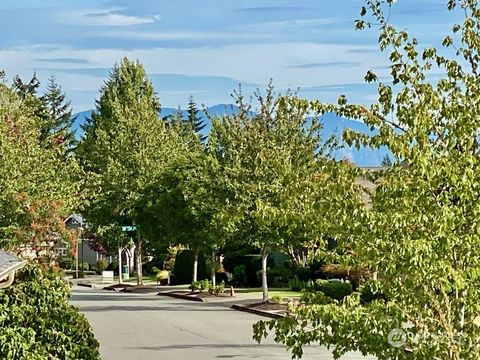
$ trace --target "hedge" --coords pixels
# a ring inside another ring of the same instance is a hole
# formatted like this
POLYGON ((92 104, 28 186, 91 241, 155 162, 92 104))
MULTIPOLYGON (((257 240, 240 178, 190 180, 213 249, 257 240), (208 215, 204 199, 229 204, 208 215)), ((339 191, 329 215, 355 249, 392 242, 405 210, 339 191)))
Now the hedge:
POLYGON ((94 336, 91 327, 84 315, 79 313, 77 308, 69 304, 69 299, 71 292, 70 286, 57 272, 50 270, 42 270, 38 266, 30 264, 18 272, 14 285, 0 291, 0 358, 9 360, 18 359, 38 360, 43 359, 82 359, 89 360, 101 358, 98 351, 99 345, 94 336))

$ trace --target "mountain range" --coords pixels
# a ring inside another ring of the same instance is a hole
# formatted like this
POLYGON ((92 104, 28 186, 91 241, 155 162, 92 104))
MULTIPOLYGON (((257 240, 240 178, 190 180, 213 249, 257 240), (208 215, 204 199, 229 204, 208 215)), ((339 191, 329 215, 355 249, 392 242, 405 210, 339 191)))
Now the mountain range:
MULTIPOLYGON (((348 159, 358 166, 367 167, 371 167, 380 166, 382 160, 386 155, 390 155, 388 149, 384 148, 372 149, 363 147, 359 149, 347 146, 343 146, 342 148, 334 152, 335 159, 348 159)), ((322 134, 323 139, 327 139, 333 135, 340 139, 342 134, 345 129, 351 129, 358 132, 369 134, 375 133, 369 127, 362 122, 339 117, 330 113, 322 116, 323 127, 322 134)), ((208 113, 211 117, 234 114, 238 109, 235 105, 229 104, 219 104, 206 109, 208 113)), ((74 114, 75 118, 73 126, 76 135, 80 138, 83 132, 81 127, 91 115, 92 109, 74 114)), ((202 131, 203 134, 208 134, 211 128, 211 124, 208 118, 202 110, 199 114, 207 124, 202 131)), ((163 117, 175 114, 179 109, 165 107, 161 111, 161 116, 163 117)), ((184 117, 187 113, 186 110, 182 110, 184 117)))

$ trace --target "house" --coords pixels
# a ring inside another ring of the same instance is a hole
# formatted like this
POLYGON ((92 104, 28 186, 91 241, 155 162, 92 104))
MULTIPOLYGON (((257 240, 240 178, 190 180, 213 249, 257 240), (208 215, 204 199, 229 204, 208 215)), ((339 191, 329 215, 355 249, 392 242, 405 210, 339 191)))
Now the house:
POLYGON ((16 271, 22 268, 28 262, 20 259, 15 256, 8 253, 0 249, 0 289, 6 288, 12 284, 14 280, 16 271))
MULTIPOLYGON (((88 224, 85 223, 83 217, 79 214, 71 214, 64 222, 67 228, 72 229, 80 229, 81 234, 79 240, 77 244, 76 254, 78 254, 79 263, 87 263, 91 266, 95 266, 100 258, 105 257, 101 254, 91 249, 89 245, 92 240, 86 236, 86 228, 88 228, 88 224)), ((56 251, 59 256, 67 256, 69 253, 69 248, 65 245, 62 247, 57 247, 56 251)))

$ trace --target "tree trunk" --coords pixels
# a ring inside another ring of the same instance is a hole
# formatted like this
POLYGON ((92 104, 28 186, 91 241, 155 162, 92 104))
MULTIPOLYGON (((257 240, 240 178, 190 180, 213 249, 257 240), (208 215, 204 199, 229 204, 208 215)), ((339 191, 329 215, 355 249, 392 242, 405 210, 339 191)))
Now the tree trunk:
POLYGON ((268 293, 267 272, 267 263, 269 252, 265 247, 262 251, 262 284, 263 302, 267 302, 269 299, 268 293))
POLYGON ((118 248, 118 256, 119 278, 119 284, 122 284, 122 249, 120 245, 118 248))
POLYGON ((194 254, 193 271, 193 282, 196 282, 198 278, 198 260, 199 250, 197 249, 195 249, 194 254))
POLYGON ((215 256, 215 252, 213 252, 212 255, 212 262, 211 273, 211 277, 212 285, 215 286, 216 286, 216 279, 215 262, 216 258, 215 256))
POLYGON ((137 285, 143 285, 143 276, 142 271, 143 273, 142 262, 142 241, 140 237, 140 235, 138 235, 137 255, 137 285))

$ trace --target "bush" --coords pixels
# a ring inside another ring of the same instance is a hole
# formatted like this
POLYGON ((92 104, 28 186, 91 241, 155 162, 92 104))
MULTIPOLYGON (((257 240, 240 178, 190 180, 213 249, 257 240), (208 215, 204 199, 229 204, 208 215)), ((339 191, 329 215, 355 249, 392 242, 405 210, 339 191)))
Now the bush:
POLYGON ((82 271, 89 271, 90 267, 88 263, 87 262, 83 262, 83 264, 81 263, 79 263, 79 270, 82 271))
MULTIPOLYGON (((175 281, 176 284, 189 284, 192 282, 192 278, 194 258, 194 252, 191 250, 185 250, 178 252, 175 261, 174 269, 175 281)), ((206 264, 204 255, 200 252, 198 257, 197 280, 202 280, 207 278, 206 264)))
POLYGON ((350 281, 355 289, 361 284, 361 282, 371 277, 371 272, 365 267, 357 267, 347 266, 339 264, 327 264, 329 265, 324 265, 320 268, 320 272, 321 277, 326 278, 338 278, 350 281))
POLYGON ((90 326, 84 315, 80 314, 77 308, 69 304, 70 287, 60 274, 50 270, 42 270, 37 266, 30 264, 17 273, 17 279, 15 284, 5 289, 0 291, 0 341, 0 358, 9 360, 18 359, 87 359, 101 359, 98 351, 99 345, 95 339, 90 326))
POLYGON ((157 282, 161 284, 162 285, 167 285, 168 283, 169 273, 167 270, 164 270, 157 272, 156 277, 157 282))
POLYGON ((281 303, 282 299, 280 296, 276 295, 276 296, 271 297, 270 302, 274 303, 279 304, 281 303))
POLYGON ((214 286, 210 283, 209 282, 208 290, 209 294, 213 295, 217 295, 217 296, 225 291, 225 283, 223 282, 219 284, 215 286, 214 286))
POLYGON ((71 256, 65 256, 58 259, 58 264, 60 268, 65 269, 73 269, 75 265, 75 259, 71 256))
POLYGON ((314 278, 314 275, 311 270, 310 267, 299 267, 294 269, 294 273, 296 277, 300 280, 305 282, 314 278))
POLYGON ((293 291, 301 291, 305 289, 307 287, 307 283, 305 281, 301 281, 298 277, 295 276, 295 277, 289 280, 288 284, 289 288, 293 291))
POLYGON ((239 265, 235 267, 233 273, 233 280, 234 284, 239 285, 246 285, 247 281, 246 272, 246 266, 244 265, 239 265))
MULTIPOLYGON (((292 277, 292 272, 289 268, 279 266, 275 266, 267 272, 268 276, 267 277, 269 284, 275 287, 282 287, 287 286, 289 281, 292 277)), ((260 277, 259 279, 261 282, 261 271, 258 273, 260 277)))
POLYGON ((119 264, 117 260, 114 260, 113 262, 109 264, 105 270, 110 271, 114 271, 114 274, 118 276, 118 272, 119 264))
POLYGON ((149 273, 150 271, 150 274, 155 275, 156 275, 161 271, 158 267, 154 266, 150 269, 149 273))
MULTIPOLYGON (((261 257, 258 249, 249 246, 243 245, 228 246, 223 252, 224 254, 223 265, 226 271, 235 274, 235 268, 238 266, 245 265, 244 280, 240 281, 240 278, 237 277, 238 282, 234 280, 236 285, 245 285, 251 287, 261 286, 261 280, 257 273, 261 268, 261 257)), ((274 267, 274 262, 272 256, 268 257, 268 267, 274 267)))
POLYGON ((211 285, 211 283, 209 280, 205 279, 206 280, 196 281, 192 282, 190 286, 189 287, 193 293, 193 291, 198 291, 203 292, 208 289, 211 285))
POLYGON ((101 258, 97 261, 96 265, 97 271, 101 274, 108 266, 108 260, 105 258, 101 258))
POLYGON ((335 281, 331 281, 318 279, 314 284, 314 290, 322 292, 326 296, 335 300, 341 301, 345 297, 349 295, 353 292, 353 288, 350 282, 335 281))

